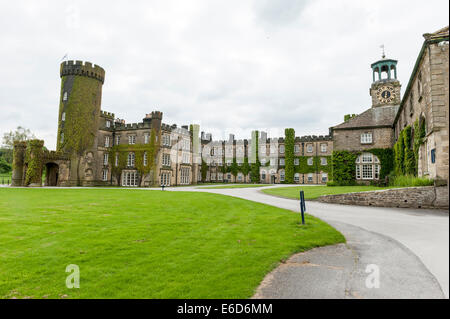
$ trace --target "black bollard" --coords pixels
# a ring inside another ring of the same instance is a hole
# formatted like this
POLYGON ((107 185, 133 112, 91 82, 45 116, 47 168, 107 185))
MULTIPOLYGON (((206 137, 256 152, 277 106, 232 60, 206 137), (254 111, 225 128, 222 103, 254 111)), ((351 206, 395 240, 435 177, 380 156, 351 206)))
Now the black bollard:
POLYGON ((300 208, 301 212, 302 224, 303 225, 305 224, 305 220, 304 213, 306 210, 306 208, 304 196, 304 192, 302 189, 300 192, 300 208))

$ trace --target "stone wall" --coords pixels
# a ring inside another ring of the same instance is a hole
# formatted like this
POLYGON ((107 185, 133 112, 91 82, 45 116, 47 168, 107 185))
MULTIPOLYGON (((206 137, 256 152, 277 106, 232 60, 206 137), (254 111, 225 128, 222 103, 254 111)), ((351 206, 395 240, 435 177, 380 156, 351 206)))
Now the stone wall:
POLYGON ((449 186, 441 187, 427 186, 429 187, 416 187, 392 189, 375 191, 322 196, 318 198, 319 202, 342 204, 364 206, 393 207, 416 208, 439 208, 448 209, 449 204, 448 187, 449 186))

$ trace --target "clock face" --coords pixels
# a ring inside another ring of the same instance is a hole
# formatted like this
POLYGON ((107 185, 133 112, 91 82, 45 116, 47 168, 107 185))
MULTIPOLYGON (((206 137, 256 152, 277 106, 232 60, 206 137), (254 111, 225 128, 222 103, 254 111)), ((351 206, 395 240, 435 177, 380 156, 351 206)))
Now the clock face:
POLYGON ((393 87, 389 86, 382 86, 377 89, 376 94, 379 101, 383 103, 389 103, 395 100, 396 96, 396 93, 393 87))

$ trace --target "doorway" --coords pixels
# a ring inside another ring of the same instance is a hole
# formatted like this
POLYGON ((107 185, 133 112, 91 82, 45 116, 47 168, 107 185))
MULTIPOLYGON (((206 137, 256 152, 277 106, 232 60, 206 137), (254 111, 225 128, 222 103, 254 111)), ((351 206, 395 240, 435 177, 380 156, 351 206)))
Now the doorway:
POLYGON ((59 167, 57 164, 53 163, 47 163, 46 166, 46 186, 57 186, 58 184, 59 167))

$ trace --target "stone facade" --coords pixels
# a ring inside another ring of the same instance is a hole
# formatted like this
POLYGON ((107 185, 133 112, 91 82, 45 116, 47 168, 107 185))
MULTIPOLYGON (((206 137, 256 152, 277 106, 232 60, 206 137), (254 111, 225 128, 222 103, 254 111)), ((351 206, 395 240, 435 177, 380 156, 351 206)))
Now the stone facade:
POLYGON ((435 208, 448 209, 449 205, 448 186, 440 187, 429 186, 427 187, 415 187, 395 189, 343 194, 335 195, 325 195, 318 198, 318 201, 328 203, 365 206, 391 207, 414 208, 435 208))
POLYGON ((416 62, 413 72, 411 76, 394 123, 394 137, 396 142, 401 131, 408 125, 414 126, 416 120, 424 123, 426 136, 419 150, 418 171, 418 176, 427 176, 433 179, 441 180, 448 185, 449 177, 448 171, 449 167, 449 46, 449 32, 448 27, 431 34, 424 34, 425 40, 416 62))

